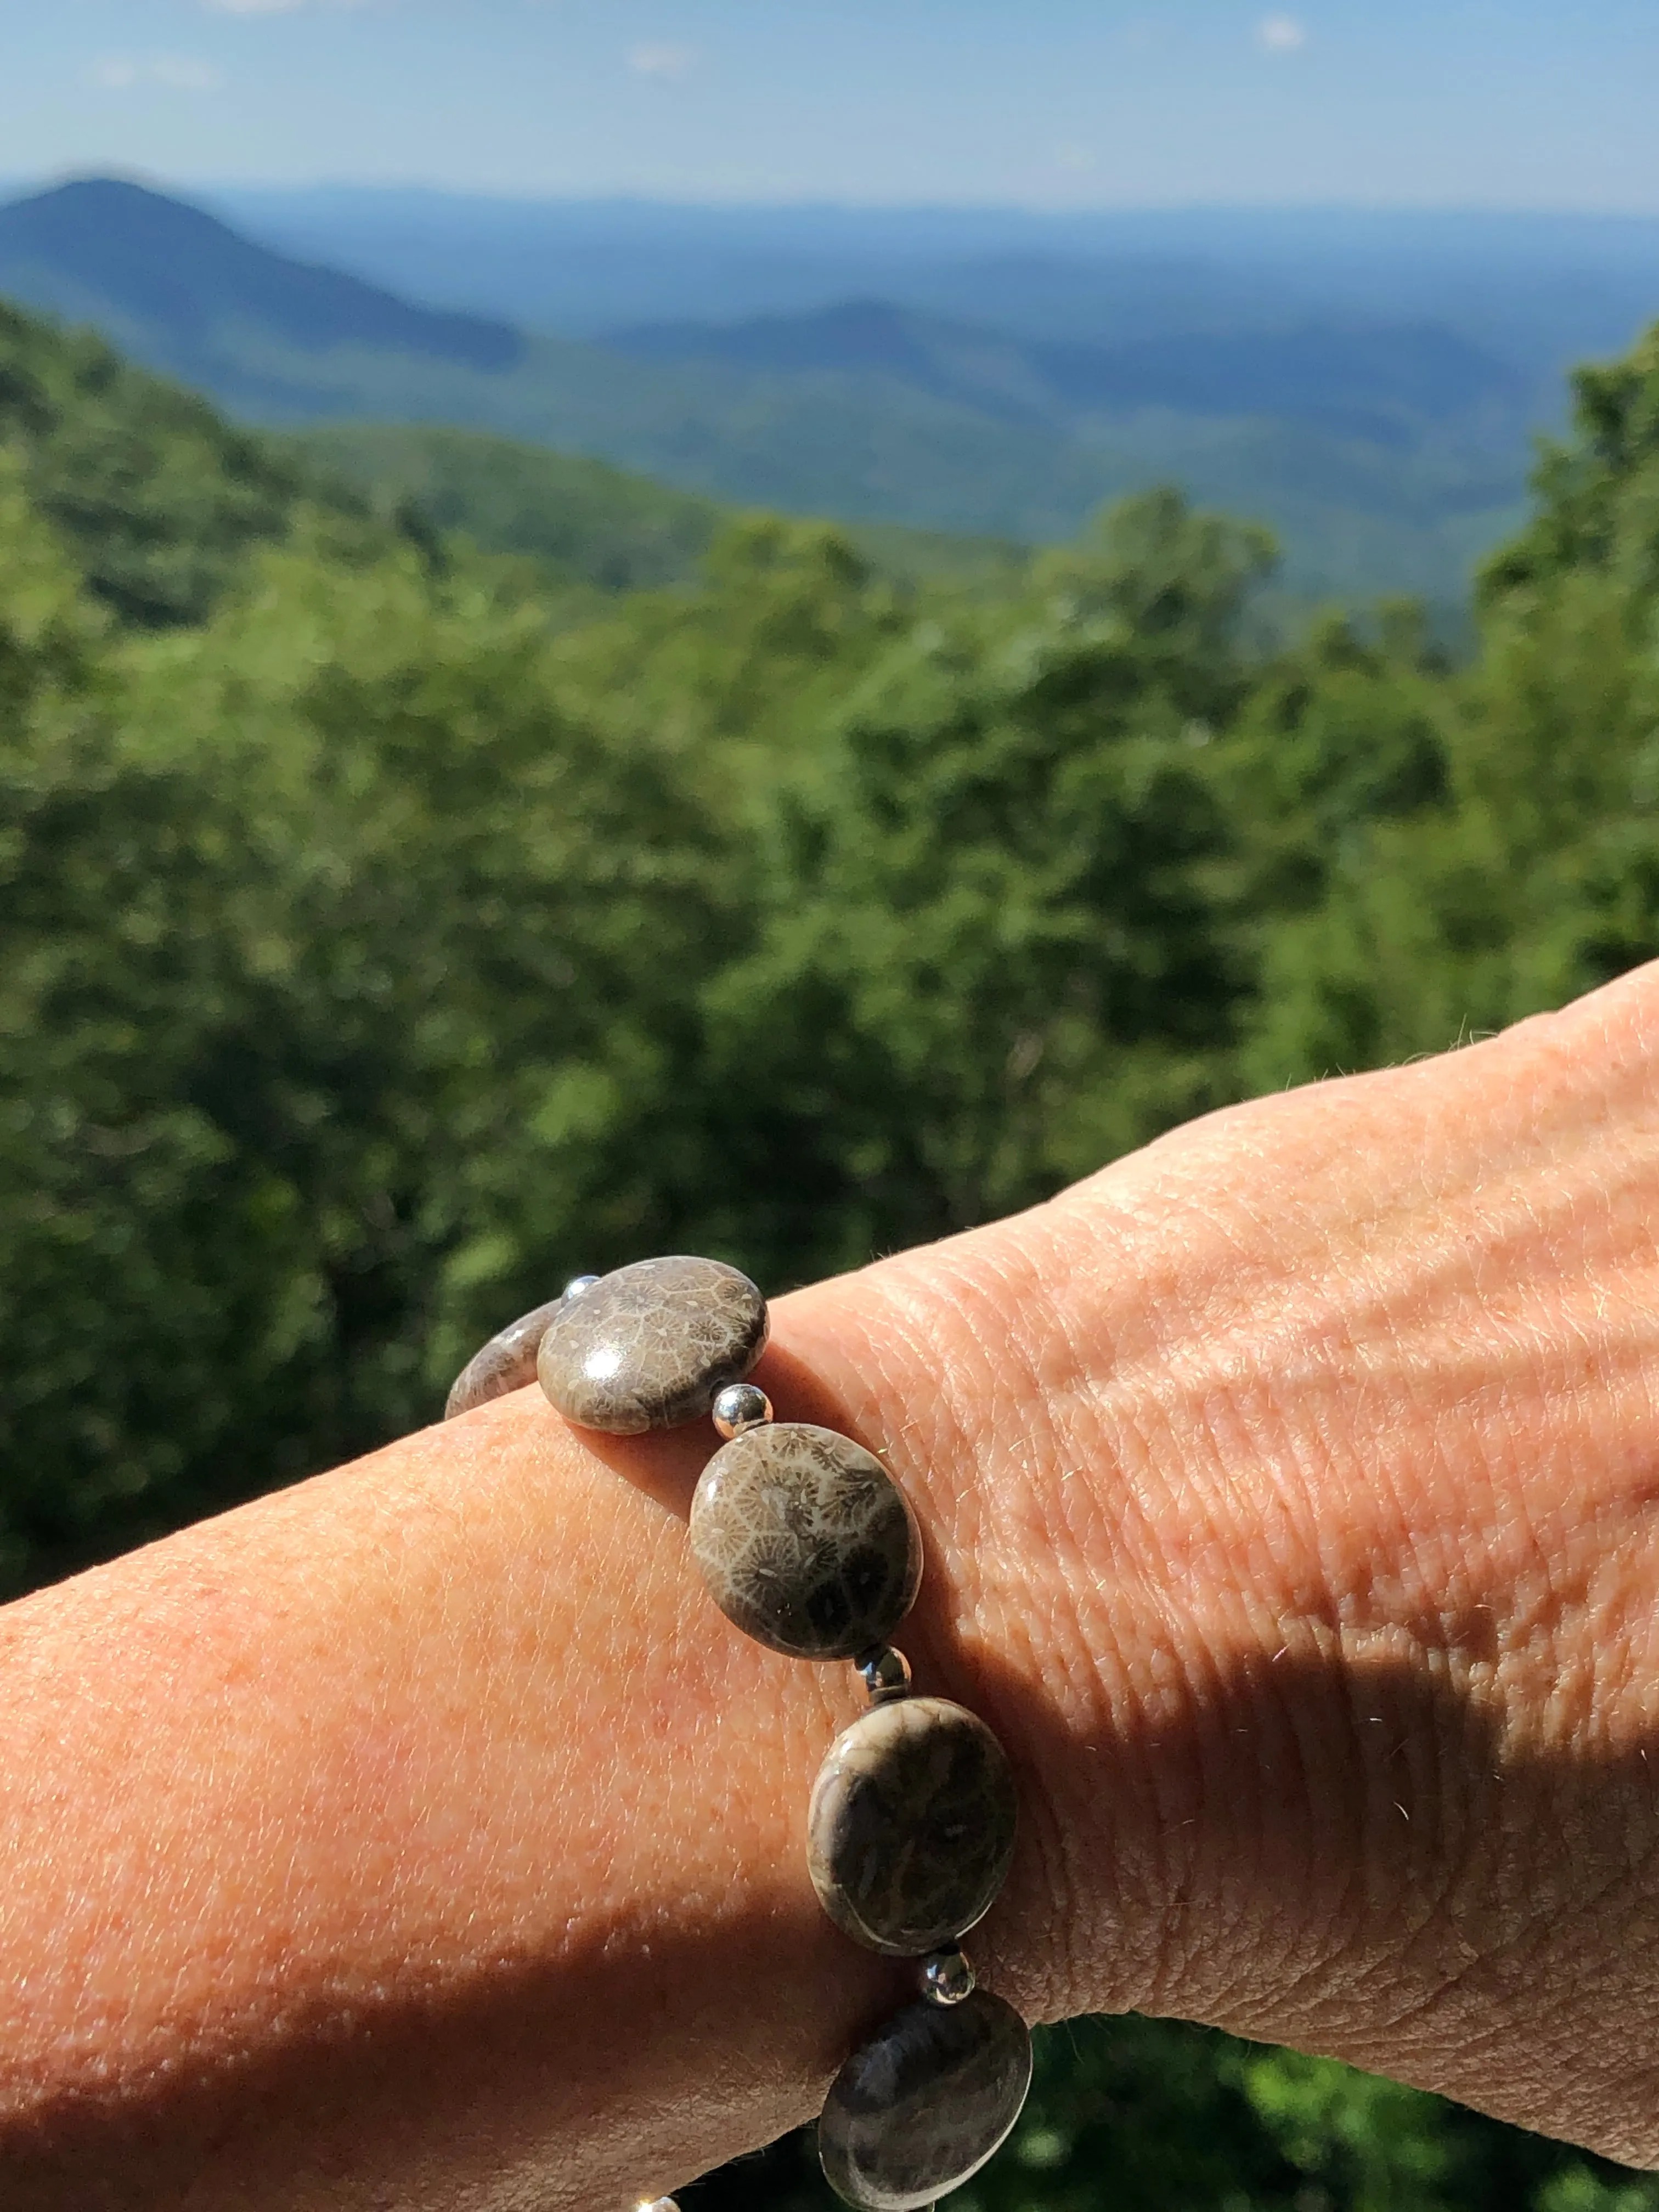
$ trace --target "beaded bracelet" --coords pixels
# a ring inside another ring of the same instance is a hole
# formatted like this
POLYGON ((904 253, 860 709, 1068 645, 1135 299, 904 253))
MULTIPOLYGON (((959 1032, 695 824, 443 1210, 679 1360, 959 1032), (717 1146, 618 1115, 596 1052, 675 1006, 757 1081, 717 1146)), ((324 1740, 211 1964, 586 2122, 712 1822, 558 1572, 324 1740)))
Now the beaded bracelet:
POLYGON ((670 1256, 585 1278, 490 1340, 459 1376, 446 1409, 452 1418, 538 1378, 555 1408, 577 1426, 629 1437, 711 1416, 723 1442, 697 1482, 689 1521, 692 1551, 714 1604, 740 1629, 774 1651, 810 1662, 853 1661, 871 1705, 832 1744, 811 1791, 807 1820, 807 1869, 823 1910, 847 1935, 879 1954, 918 1960, 921 1993, 850 2056, 834 2081, 817 2125, 820 2160, 831 2187, 860 2212, 918 2212, 976 2173, 1013 2129, 1030 2082, 1032 2045, 1025 2023, 1008 2003, 980 1987, 959 1942, 994 1902, 1012 1861, 1018 1805, 1009 1762, 992 1730, 965 1708, 912 1692, 909 1664, 889 1640, 916 1599, 923 1561, 915 1515, 879 1461, 849 1438, 818 1425, 774 1422, 772 1404, 749 1378, 768 1341, 767 1303, 748 1278, 718 1261, 670 1256))

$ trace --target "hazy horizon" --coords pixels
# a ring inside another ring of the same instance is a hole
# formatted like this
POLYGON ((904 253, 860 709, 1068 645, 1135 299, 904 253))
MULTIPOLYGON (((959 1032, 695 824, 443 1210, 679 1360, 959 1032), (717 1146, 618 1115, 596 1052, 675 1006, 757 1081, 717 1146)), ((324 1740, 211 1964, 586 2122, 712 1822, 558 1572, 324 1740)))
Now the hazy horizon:
POLYGON ((723 194, 580 186, 511 189, 410 174, 367 178, 327 173, 297 179, 276 174, 179 176, 161 170, 113 163, 75 165, 0 179, 0 189, 13 196, 95 178, 118 178, 174 197, 204 203, 217 196, 252 195, 455 199, 535 208, 615 206, 742 214, 793 213, 868 216, 1013 217, 1040 225, 1223 216, 1421 222, 1458 221, 1495 225, 1514 222, 1652 226, 1659 223, 1659 198, 1650 207, 1579 207, 1569 204, 1498 204, 1468 200, 1393 202, 1336 197, 1322 199, 1202 198, 1082 205, 1044 205, 1010 199, 862 198, 830 193, 723 194))
POLYGON ((690 205, 1023 209, 1053 212, 1313 207, 1646 216, 1659 214, 1659 158, 1649 113, 1659 64, 1659 19, 1638 0, 1602 0, 1571 15, 1533 0, 1406 0, 1387 13, 1352 0, 1284 7, 1189 0, 1152 12, 1080 0, 1035 0, 1018 11, 984 0, 844 0, 836 9, 784 10, 752 0, 77 0, 72 8, 30 11, 9 26, 0 118, 14 177, 137 173, 185 191, 383 185, 537 201, 626 198, 690 205))
POLYGON ((1273 220, 1313 227, 1323 222, 1393 229, 1466 222, 1473 230, 1560 225, 1564 230, 1650 231, 1659 227, 1659 208, 1579 208, 1570 204, 1499 205, 1466 201, 1391 203, 1334 197, 1322 200, 1220 198, 1088 206, 1037 206, 1008 199, 860 199, 829 194, 726 195, 580 187, 511 190, 417 175, 356 178, 343 173, 295 179, 272 174, 188 176, 145 164, 87 161, 0 176, 0 198, 10 202, 88 180, 119 180, 206 208, 256 199, 458 202, 503 209, 649 211, 665 214, 845 217, 861 222, 887 216, 960 224, 988 219, 1049 229, 1273 220))

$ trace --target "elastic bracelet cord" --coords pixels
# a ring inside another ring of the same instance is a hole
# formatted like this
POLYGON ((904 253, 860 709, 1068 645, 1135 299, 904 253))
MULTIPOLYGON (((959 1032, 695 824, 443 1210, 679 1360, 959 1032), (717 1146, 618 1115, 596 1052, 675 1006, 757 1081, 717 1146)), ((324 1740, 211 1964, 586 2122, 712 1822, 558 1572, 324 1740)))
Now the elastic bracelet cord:
MULTIPOLYGON (((852 1439, 817 1425, 775 1422, 770 1401, 750 1380, 769 1333, 765 1298, 747 1277, 719 1262, 684 1256, 650 1260, 570 1283, 563 1296, 503 1329, 467 1365, 449 1396, 451 1418, 538 1379, 554 1407, 575 1426, 628 1437, 711 1417, 723 1443, 702 1470, 690 1509, 690 1547, 711 1597, 733 1625, 773 1651, 809 1662, 852 1661, 864 1682, 870 1709, 834 1740, 814 1784, 807 1814, 807 1872, 825 1912, 848 1936, 875 1952, 918 1961, 919 1994, 848 2057, 831 2086, 817 2124, 818 2154, 830 2185, 860 2212, 919 2212, 977 2172, 1015 2126, 1031 2081, 1031 2038, 1018 2012, 978 1984, 960 1943, 1001 1891, 1013 1856, 1018 1810, 1012 1769, 997 1738, 979 1717, 946 1699, 913 1693, 909 1664, 890 1640, 916 1599, 923 1567, 920 1530, 909 1504, 879 1461, 852 1439)), ((641 2212, 674 2212, 661 2198, 641 2212)))

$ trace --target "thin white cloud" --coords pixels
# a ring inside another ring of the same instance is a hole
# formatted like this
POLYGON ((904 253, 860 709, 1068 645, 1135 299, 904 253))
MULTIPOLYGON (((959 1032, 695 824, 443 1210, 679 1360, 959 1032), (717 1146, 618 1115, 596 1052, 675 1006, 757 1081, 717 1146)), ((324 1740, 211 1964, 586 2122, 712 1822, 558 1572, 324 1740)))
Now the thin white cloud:
POLYGON ((1301 50, 1307 43, 1307 31, 1303 23, 1289 15, 1275 14, 1264 18, 1257 26, 1255 34, 1257 41, 1267 51, 1273 52, 1291 52, 1301 50))
POLYGON ((185 93, 204 94, 216 90, 223 82, 222 72, 210 63, 191 57, 162 55, 132 57, 113 56, 100 57, 92 64, 88 73, 92 83, 101 90, 118 92, 150 87, 185 93))
POLYGON ((698 58, 696 50, 690 46, 666 42, 645 42, 633 46, 627 55, 628 67, 639 75, 668 80, 683 78, 695 67, 698 58))

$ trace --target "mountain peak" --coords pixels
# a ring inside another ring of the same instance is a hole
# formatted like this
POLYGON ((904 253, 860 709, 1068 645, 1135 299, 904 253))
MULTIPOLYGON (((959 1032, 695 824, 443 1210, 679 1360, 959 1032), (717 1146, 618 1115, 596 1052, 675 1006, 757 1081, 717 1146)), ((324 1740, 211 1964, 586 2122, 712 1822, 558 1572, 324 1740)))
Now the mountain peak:
POLYGON ((68 179, 11 204, 8 210, 30 209, 43 221, 100 219, 125 215, 178 226, 228 228, 196 204, 136 179, 116 174, 94 174, 68 179))
POLYGON ((167 337, 169 365, 191 374, 216 329, 231 321, 254 325, 279 343, 311 354, 355 345, 414 353, 477 368, 503 370, 520 358, 524 339, 507 324, 416 307, 357 277, 291 258, 242 235, 206 210, 119 176, 78 178, 0 208, 0 289, 35 306, 80 319, 108 307, 138 331, 167 337))

